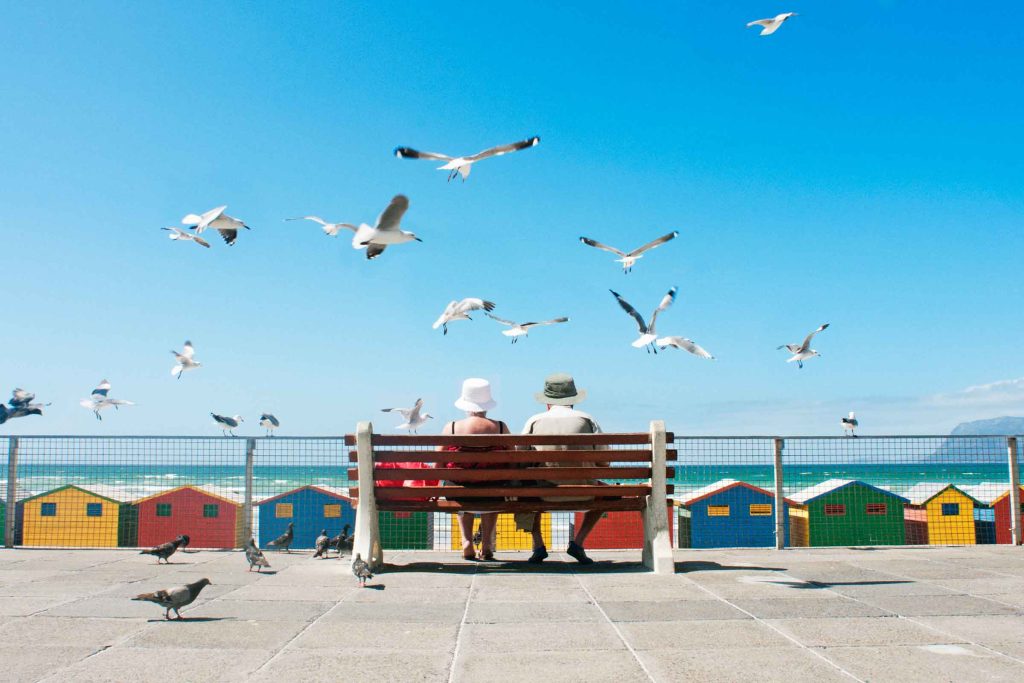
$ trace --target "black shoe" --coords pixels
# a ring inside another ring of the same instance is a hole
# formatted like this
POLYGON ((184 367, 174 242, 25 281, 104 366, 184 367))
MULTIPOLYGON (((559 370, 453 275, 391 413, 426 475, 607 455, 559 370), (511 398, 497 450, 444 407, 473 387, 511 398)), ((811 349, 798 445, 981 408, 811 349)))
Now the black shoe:
POLYGON ((580 564, 585 565, 593 564, 594 560, 588 557, 585 552, 583 547, 574 542, 570 542, 566 551, 566 553, 577 560, 580 564))
POLYGON ((548 557, 548 553, 545 547, 541 546, 540 548, 534 549, 532 555, 528 558, 528 562, 534 564, 540 564, 548 557))

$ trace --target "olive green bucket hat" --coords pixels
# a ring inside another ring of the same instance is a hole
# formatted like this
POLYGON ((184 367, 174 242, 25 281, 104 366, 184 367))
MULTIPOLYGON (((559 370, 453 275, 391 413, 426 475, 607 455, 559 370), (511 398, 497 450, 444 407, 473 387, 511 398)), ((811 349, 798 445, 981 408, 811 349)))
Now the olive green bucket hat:
POLYGON ((536 400, 542 404, 553 405, 573 405, 582 402, 586 397, 586 390, 577 390, 572 376, 566 373, 555 373, 546 378, 543 391, 535 394, 536 400))

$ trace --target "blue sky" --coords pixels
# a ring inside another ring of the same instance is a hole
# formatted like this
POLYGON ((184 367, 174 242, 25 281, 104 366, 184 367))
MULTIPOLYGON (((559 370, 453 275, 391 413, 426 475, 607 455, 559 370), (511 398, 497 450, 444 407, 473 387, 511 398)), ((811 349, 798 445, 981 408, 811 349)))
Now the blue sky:
POLYGON ((5 281, 0 390, 23 386, 53 404, 43 416, 7 422, 2 433, 216 434, 207 413, 243 414, 253 435, 260 410, 276 412, 286 434, 338 434, 369 417, 384 430, 394 423, 377 409, 425 398, 429 412, 447 420, 464 376, 490 377, 501 405, 495 414, 517 427, 537 408, 531 398, 549 372, 570 371, 591 394, 586 406, 609 429, 642 429, 657 416, 681 434, 834 434, 841 414, 855 408, 867 433, 944 433, 961 420, 1022 412, 1020 284, 1024 174, 1019 7, 1013 3, 859 2, 794 2, 511 3, 451 8, 429 3, 174 4, 170 3, 8 3, 0 9, 5 104, 0 110, 0 263, 5 281), (314 225, 281 220, 311 212, 336 221, 370 221, 400 191, 412 200, 403 225, 424 238, 367 263, 346 238, 328 239, 314 225), (646 313, 670 285, 679 286, 679 300, 659 321, 659 332, 690 337, 719 357, 714 363, 670 351, 653 358, 630 347, 636 330, 606 290, 612 287, 646 313), (513 348, 489 319, 454 324, 447 338, 429 327, 448 300, 468 296, 491 298, 502 316, 521 320, 569 315, 570 324, 537 330, 513 348), (395 145, 464 153, 537 134, 543 141, 534 149, 479 164, 467 183, 448 183, 431 162, 394 159, 395 145), (253 227, 231 249, 217 241, 209 251, 168 241, 160 228, 222 203, 253 227), (580 234, 628 248, 672 230, 681 234, 623 276, 610 255, 579 245, 580 234), (102 377, 138 405, 97 421, 78 403, 102 377), (776 348, 827 321, 833 326, 814 340, 822 356, 798 371, 776 348), (170 352, 191 338, 205 367, 176 382, 170 352), (774 36, 762 38, 744 23, 783 11, 800 12, 774 36))

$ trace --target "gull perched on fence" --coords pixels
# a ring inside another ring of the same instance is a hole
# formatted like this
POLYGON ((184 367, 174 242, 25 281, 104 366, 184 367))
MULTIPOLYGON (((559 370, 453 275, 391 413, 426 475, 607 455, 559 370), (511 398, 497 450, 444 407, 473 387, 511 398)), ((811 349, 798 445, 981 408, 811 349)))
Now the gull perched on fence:
POLYGON ((847 417, 841 418, 841 425, 845 433, 852 437, 856 437, 855 430, 859 425, 859 421, 856 419, 854 411, 850 411, 847 417))
POLYGON ((280 422, 273 414, 263 413, 260 418, 259 425, 267 430, 267 436, 273 436, 273 431, 280 426, 280 422))
POLYGON ((655 327, 657 317, 659 313, 667 309, 675 300, 677 288, 673 286, 663 298, 653 313, 649 323, 645 322, 642 316, 637 312, 635 308, 626 301, 614 290, 609 290, 614 296, 624 311, 635 319, 641 336, 631 344, 636 348, 646 347, 648 352, 658 353, 654 344, 657 338, 655 327))
POLYGON ((210 248, 210 244, 198 236, 184 231, 176 227, 166 227, 161 229, 172 233, 168 236, 171 240, 186 241, 191 241, 203 247, 210 248))
POLYGON ((763 27, 760 33, 761 36, 771 35, 779 29, 785 21, 798 14, 791 12, 777 14, 774 18, 769 18, 752 21, 745 25, 748 27, 759 26, 763 27))
POLYGON ((346 223, 330 223, 319 217, 314 215, 305 216, 285 219, 285 221, 292 221, 307 220, 315 222, 321 225, 324 233, 329 236, 335 237, 344 229, 357 231, 358 227, 354 225, 346 223))
POLYGON ((80 405, 93 411, 97 420, 102 420, 100 412, 104 409, 112 406, 117 409, 121 406, 130 406, 135 405, 132 401, 111 398, 108 396, 111 385, 105 378, 92 392, 91 397, 80 401, 80 405))
POLYGON ((715 360, 714 356, 698 345, 690 339, 676 336, 667 336, 656 339, 655 343, 659 348, 663 350, 671 346, 688 352, 703 359, 715 360))
POLYGON ((222 429, 224 436, 230 434, 233 438, 235 435, 233 430, 239 426, 244 420, 241 416, 236 415, 232 417, 223 416, 211 412, 211 415, 217 424, 218 427, 222 429))
POLYGON ((502 155, 536 146, 540 140, 539 136, 535 136, 522 141, 490 148, 472 155, 456 157, 438 153, 418 151, 408 147, 397 147, 394 151, 395 156, 399 158, 437 160, 447 162, 437 170, 449 170, 448 182, 460 174, 464 182, 470 174, 473 163, 488 158, 502 155))
POLYGON ((176 375, 179 380, 184 371, 196 369, 202 364, 194 359, 194 349, 192 343, 186 339, 182 352, 171 351, 178 363, 171 369, 171 374, 176 375))
POLYGON ((501 331, 503 335, 508 336, 512 338, 512 343, 515 344, 520 336, 528 336, 529 328, 537 326, 549 325, 567 322, 569 321, 569 317, 561 317, 545 321, 535 322, 518 323, 495 316, 489 313, 485 314, 496 321, 511 328, 510 329, 501 331))
POLYGON ((183 224, 191 227, 198 235, 208 228, 212 228, 218 231, 226 243, 230 246, 234 244, 240 229, 250 229, 243 221, 230 216, 224 213, 228 205, 222 205, 200 215, 188 214, 181 219, 183 224))
POLYGON ((51 405, 50 403, 44 404, 36 403, 32 403, 36 395, 20 388, 15 388, 12 393, 12 397, 8 402, 7 406, 0 404, 0 425, 11 419, 33 415, 42 415, 42 408, 51 405))
POLYGON ((796 362, 799 368, 803 368, 803 361, 816 356, 821 356, 818 352, 809 348, 811 341, 816 334, 828 328, 830 323, 825 323, 809 334, 807 336, 801 344, 787 344, 778 346, 776 350, 786 349, 793 354, 786 362, 796 362))
POLYGON ((586 237, 580 237, 581 243, 621 256, 615 261, 622 264, 624 273, 629 273, 636 261, 643 257, 644 253, 665 243, 675 238, 679 234, 678 231, 673 231, 646 244, 628 253, 586 237))
POLYGON ((473 320, 467 313, 477 310, 483 310, 488 313, 495 308, 495 304, 490 301, 477 298, 465 298, 460 301, 451 301, 437 320, 433 323, 432 328, 435 329, 442 326, 444 335, 447 335, 447 324, 454 321, 461 320, 473 320))
POLYGON ((399 408, 390 408, 382 409, 382 412, 397 412, 401 414, 405 420, 405 423, 398 425, 396 429, 409 431, 411 433, 416 433, 417 429, 428 421, 434 417, 428 413, 421 412, 423 405, 423 399, 419 397, 412 408, 405 409, 399 408))

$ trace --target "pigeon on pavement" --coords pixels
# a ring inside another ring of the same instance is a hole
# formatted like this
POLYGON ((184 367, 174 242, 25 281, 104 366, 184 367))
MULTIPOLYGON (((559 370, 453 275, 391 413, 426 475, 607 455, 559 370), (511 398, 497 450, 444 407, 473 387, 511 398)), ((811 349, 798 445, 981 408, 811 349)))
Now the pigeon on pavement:
POLYGON ((365 587, 365 582, 373 577, 368 564, 362 559, 359 553, 357 553, 352 564, 352 571, 354 575, 359 581, 360 587, 365 587))
POLYGON ((253 538, 250 538, 245 547, 246 558, 249 564, 249 572, 255 566, 258 572, 263 568, 269 568, 271 566, 260 549, 256 546, 253 538))
POLYGON ((294 524, 290 521, 285 533, 271 541, 267 543, 267 546, 273 546, 279 549, 283 549, 287 552, 290 552, 290 545, 292 544, 294 536, 294 524))
POLYGON ((193 603, 204 587, 212 584, 208 578, 204 578, 195 582, 168 589, 164 589, 151 593, 144 593, 136 596, 131 600, 153 602, 165 608, 165 619, 170 619, 169 612, 173 609, 177 616, 178 621, 182 619, 179 609, 193 603))
POLYGON ((190 536, 182 534, 178 536, 173 540, 159 545, 147 550, 142 550, 139 554, 147 554, 156 556, 159 565, 161 558, 167 563, 169 563, 168 558, 176 552, 180 548, 187 547, 190 541, 190 536))
POLYGON ((322 529, 315 541, 315 552, 312 558, 322 557, 323 559, 327 559, 327 553, 329 546, 330 539, 327 534, 326 529, 322 529))

